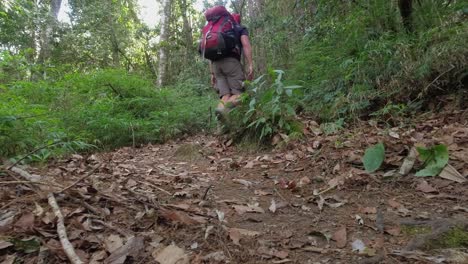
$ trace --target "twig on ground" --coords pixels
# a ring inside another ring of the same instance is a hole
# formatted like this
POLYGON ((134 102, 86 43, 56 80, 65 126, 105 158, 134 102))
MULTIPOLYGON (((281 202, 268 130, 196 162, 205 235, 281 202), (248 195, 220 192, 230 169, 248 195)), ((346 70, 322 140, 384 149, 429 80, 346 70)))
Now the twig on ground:
POLYGON ((51 186, 63 188, 63 186, 52 183, 44 182, 21 181, 1 181, 0 184, 6 184, 4 185, 13 184, 25 184, 42 185, 51 186))
POLYGON ((37 175, 35 176, 32 175, 26 171, 18 167, 14 167, 9 166, 11 167, 7 169, 16 173, 25 179, 31 182, 38 182, 41 178, 41 177, 37 175))
POLYGON ((110 224, 103 221, 99 219, 91 219, 91 221, 97 223, 106 227, 122 235, 128 239, 129 238, 135 236, 126 231, 124 231, 118 228, 113 226, 110 224))
POLYGON ((52 207, 54 214, 57 218, 57 232, 59 236, 62 247, 68 258, 72 264, 81 264, 83 263, 80 258, 76 255, 75 250, 72 245, 68 239, 64 222, 64 218, 61 212, 57 202, 53 193, 49 193, 48 196, 48 202, 51 207, 52 207))
POLYGON ((84 198, 80 199, 73 197, 70 196, 69 199, 71 199, 73 202, 81 204, 84 207, 93 213, 100 216, 101 217, 105 217, 106 215, 106 214, 100 207, 99 209, 94 207, 85 201, 84 202, 84 198))
POLYGON ((61 193, 66 191, 73 187, 80 182, 84 180, 93 175, 95 171, 100 167, 98 166, 92 169, 92 170, 76 181, 70 185, 64 188, 60 191, 57 193, 61 193))
POLYGON ((150 186, 154 188, 171 196, 173 195, 173 194, 166 190, 159 187, 154 184, 149 182, 137 181, 139 183, 144 184, 150 186))
POLYGON ((206 200, 208 193, 211 188, 213 188, 213 185, 209 185, 205 192, 204 193, 203 198, 202 196, 202 200, 206 200))

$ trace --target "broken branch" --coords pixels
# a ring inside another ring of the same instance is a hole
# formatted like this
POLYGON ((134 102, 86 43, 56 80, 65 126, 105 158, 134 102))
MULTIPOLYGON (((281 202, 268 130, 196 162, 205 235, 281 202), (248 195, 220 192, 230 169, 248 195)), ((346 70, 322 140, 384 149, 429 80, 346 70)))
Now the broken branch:
POLYGON ((61 212, 57 202, 53 193, 49 193, 48 196, 48 202, 49 204, 52 208, 54 213, 57 218, 57 232, 59 236, 62 247, 71 263, 74 264, 81 264, 83 263, 80 258, 76 254, 74 249, 73 246, 68 239, 64 222, 64 218, 61 212))

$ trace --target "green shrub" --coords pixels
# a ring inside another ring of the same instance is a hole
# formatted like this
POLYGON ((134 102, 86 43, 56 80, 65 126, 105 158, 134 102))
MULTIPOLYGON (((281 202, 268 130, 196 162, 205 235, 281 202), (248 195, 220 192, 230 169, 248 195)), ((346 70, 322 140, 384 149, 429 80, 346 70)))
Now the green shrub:
POLYGON ((268 141, 274 136, 280 133, 292 136, 297 136, 302 134, 302 129, 301 124, 297 121, 294 107, 297 103, 294 94, 298 94, 297 90, 301 86, 294 85, 288 86, 283 83, 284 72, 280 70, 270 71, 269 76, 271 80, 267 80, 267 76, 262 76, 256 79, 250 86, 247 93, 242 98, 243 103, 240 107, 236 108, 230 113, 231 117, 230 128, 233 135, 239 138, 244 138, 246 137, 259 143, 268 141))
POLYGON ((57 141, 62 143, 44 149, 33 155, 32 160, 42 160, 55 156, 96 146, 102 149, 109 149, 122 146, 152 142, 162 142, 170 138, 183 134, 190 134, 208 128, 209 109, 213 101, 211 97, 190 87, 155 89, 151 81, 143 77, 118 70, 102 70, 86 74, 76 73, 65 75, 62 79, 55 82, 31 82, 17 81, 8 85, 5 92, 0 94, 0 142, 3 146, 0 155, 8 157, 29 152, 34 149, 57 141))

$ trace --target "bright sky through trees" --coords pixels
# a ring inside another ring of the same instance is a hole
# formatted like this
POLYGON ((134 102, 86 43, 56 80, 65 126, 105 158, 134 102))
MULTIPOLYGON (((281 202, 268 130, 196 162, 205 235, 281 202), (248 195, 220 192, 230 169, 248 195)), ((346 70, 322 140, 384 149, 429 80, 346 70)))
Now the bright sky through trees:
MULTIPOLYGON (((153 27, 158 23, 159 19, 158 12, 159 14, 159 2, 156 0, 138 0, 138 4, 140 8, 139 12, 139 16, 143 23, 151 27, 153 27)), ((63 0, 59 15, 58 16, 59 21, 64 22, 70 22, 68 14, 70 7, 67 0, 63 0)), ((203 8, 203 0, 196 0, 194 6, 195 9, 201 11, 203 8)))

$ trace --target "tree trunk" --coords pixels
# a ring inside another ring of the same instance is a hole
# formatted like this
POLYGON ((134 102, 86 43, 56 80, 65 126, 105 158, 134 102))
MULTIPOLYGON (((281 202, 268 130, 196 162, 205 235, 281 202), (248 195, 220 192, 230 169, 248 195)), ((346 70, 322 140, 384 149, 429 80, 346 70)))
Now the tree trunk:
POLYGON ((402 19, 403 24, 407 32, 411 32, 413 31, 412 14, 413 9, 412 4, 412 0, 399 0, 399 6, 400 12, 402 19))
POLYGON ((171 14, 171 6, 172 0, 163 0, 163 11, 161 24, 160 47, 159 52, 158 71, 157 86, 160 87, 164 86, 167 79, 168 55, 167 43, 169 35, 169 26, 171 14))
POLYGON ((55 28, 58 23, 58 15, 61 5, 62 0, 51 0, 48 15, 46 19, 45 25, 40 33, 40 51, 38 57, 38 63, 43 64, 50 58, 51 52, 51 45, 53 41, 53 32, 55 28))
POLYGON ((187 64, 190 60, 190 59, 192 52, 193 41, 192 30, 188 19, 187 4, 187 0, 180 0, 180 5, 183 21, 183 29, 185 40, 186 51, 185 58, 185 63, 187 64))

